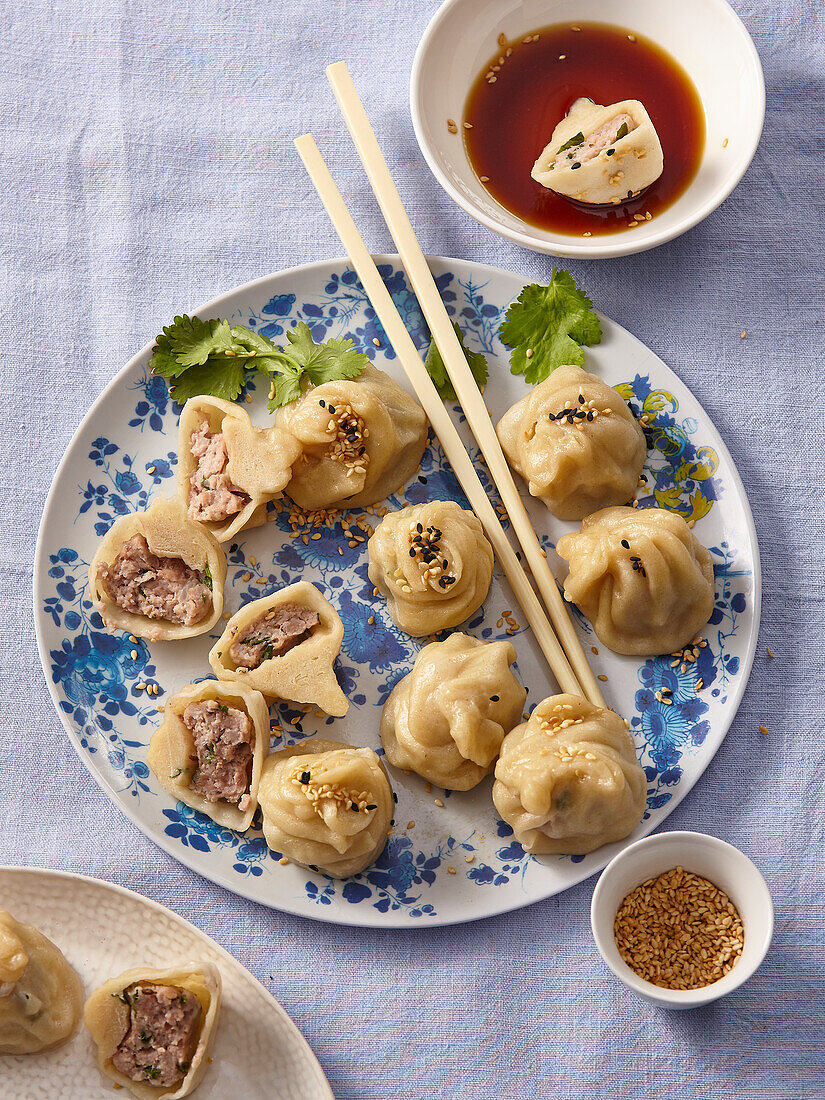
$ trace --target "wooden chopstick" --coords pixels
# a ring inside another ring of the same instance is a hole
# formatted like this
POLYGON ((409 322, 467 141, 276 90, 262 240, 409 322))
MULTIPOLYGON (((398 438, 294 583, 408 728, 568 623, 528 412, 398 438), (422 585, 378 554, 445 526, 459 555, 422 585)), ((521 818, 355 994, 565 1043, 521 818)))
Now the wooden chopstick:
POLYGON ((295 139, 295 145, 392 346, 408 378, 475 513, 480 520, 538 643, 561 690, 581 696, 582 689, 553 630, 542 606, 506 535, 453 422, 431 380, 423 362, 312 136, 308 134, 295 139))
POLYGON ((596 705, 605 706, 605 701, 576 634, 548 563, 528 516, 503 453, 484 400, 474 380, 426 260, 345 63, 341 62, 328 66, 327 75, 404 266, 465 414, 508 513, 556 632, 587 698, 596 705))

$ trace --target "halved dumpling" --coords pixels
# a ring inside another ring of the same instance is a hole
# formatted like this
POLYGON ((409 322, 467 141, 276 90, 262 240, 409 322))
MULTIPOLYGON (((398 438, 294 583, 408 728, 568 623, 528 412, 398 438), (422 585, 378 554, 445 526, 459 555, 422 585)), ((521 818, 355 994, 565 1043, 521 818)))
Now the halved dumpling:
POLYGON ((118 518, 103 539, 89 567, 89 596, 110 632, 121 630, 152 640, 181 640, 208 632, 219 619, 223 609, 223 587, 227 569, 225 555, 213 535, 201 525, 189 519, 181 500, 159 497, 144 511, 118 518))
POLYGON ((662 174, 664 161, 660 140, 646 109, 639 100, 627 100, 604 106, 582 96, 574 102, 568 113, 555 127, 549 142, 536 161, 530 175, 541 185, 565 197, 591 205, 618 205, 636 196, 654 183, 662 174))
POLYGON ((261 692, 267 700, 284 699, 300 703, 312 703, 332 716, 343 716, 348 710, 348 701, 338 683, 333 666, 343 641, 343 625, 337 611, 312 583, 301 581, 285 587, 270 595, 244 605, 228 622, 224 633, 209 653, 210 665, 220 680, 237 682, 261 692))
POLYGON ((35 928, 17 921, 9 912, 0 909, 0 1054, 32 1054, 56 1047, 67 1041, 75 1031, 83 1008, 84 991, 81 979, 55 944, 35 928))
POLYGON ((84 1023, 97 1047, 98 1065, 101 1073, 142 1100, 162 1097, 166 1100, 178 1100, 194 1091, 208 1068, 208 1054, 214 1035, 221 1001, 221 980, 219 970, 209 962, 192 962, 165 969, 133 968, 106 982, 91 994, 85 1006, 84 1023))
POLYGON ((369 364, 357 379, 334 381, 310 388, 296 401, 278 410, 275 424, 296 436, 303 449, 302 459, 295 464, 292 478, 284 491, 302 509, 363 507, 385 499, 408 481, 419 467, 427 439, 427 419, 418 402, 383 371, 369 364))
POLYGON ((166 700, 162 722, 153 735, 147 753, 146 762, 161 784, 174 798, 207 815, 224 827, 244 831, 250 827, 258 804, 258 788, 262 765, 269 749, 270 728, 267 704, 260 692, 238 683, 205 680, 188 686, 166 700))
POLYGON ((264 522, 267 503, 277 497, 290 478, 292 465, 300 456, 301 446, 291 434, 277 427, 263 428, 255 427, 244 409, 237 404, 202 394, 187 400, 180 418, 178 450, 178 489, 190 518, 204 524, 219 542, 227 541, 243 528, 252 527, 264 522))
POLYGON ((374 863, 385 846, 394 808, 392 789, 382 761, 372 749, 312 738, 301 743, 272 753, 265 763, 260 789, 264 836, 270 848, 293 861, 332 876, 343 878, 357 873, 374 863))

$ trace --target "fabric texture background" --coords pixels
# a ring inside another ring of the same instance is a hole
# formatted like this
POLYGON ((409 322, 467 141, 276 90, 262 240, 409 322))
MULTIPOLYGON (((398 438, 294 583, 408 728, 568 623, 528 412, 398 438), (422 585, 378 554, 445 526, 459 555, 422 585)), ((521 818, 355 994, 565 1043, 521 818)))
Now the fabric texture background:
POLYGON ((774 894, 777 920, 773 948, 759 973, 738 994, 698 1012, 667 1014, 637 1000, 607 972, 592 943, 587 913, 594 880, 526 910, 462 927, 394 932, 341 928, 270 912, 203 881, 157 848, 114 808, 75 754, 49 700, 36 652, 31 609, 31 565, 40 513, 55 469, 82 415, 112 376, 171 316, 264 273, 342 252, 293 150, 292 137, 311 128, 373 249, 393 251, 322 71, 330 60, 348 60, 426 251, 492 262, 542 280, 554 262, 493 236, 453 205, 433 179, 415 144, 407 103, 411 57, 438 0, 197 0, 0 0, 4 32, 0 46, 0 296, 4 306, 3 459, 0 463, 3 751, 0 755, 0 862, 62 867, 123 883, 179 911, 223 944, 274 992, 311 1042, 339 1100, 394 1100, 642 1097, 789 1100, 825 1097, 825 858, 822 682, 825 674, 825 525, 823 521, 823 141, 825 10, 820 0, 733 0, 761 51, 769 106, 762 143, 742 184, 722 208, 681 239, 633 258, 568 264, 602 310, 664 357, 704 404, 734 456, 754 509, 764 568, 763 626, 755 667, 740 712, 711 767, 665 826, 707 831, 742 847, 761 867, 774 894))

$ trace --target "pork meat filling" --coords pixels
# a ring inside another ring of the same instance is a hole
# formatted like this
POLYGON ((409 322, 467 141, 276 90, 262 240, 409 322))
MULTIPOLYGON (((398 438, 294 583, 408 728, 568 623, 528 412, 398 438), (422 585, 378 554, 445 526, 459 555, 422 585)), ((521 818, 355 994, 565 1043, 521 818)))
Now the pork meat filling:
POLYGON ((623 112, 608 121, 587 137, 581 145, 562 150, 557 156, 554 163, 558 165, 568 164, 572 161, 581 164, 589 162, 618 140, 620 135, 624 136, 636 128, 636 124, 630 115, 623 112))
POLYGON ((202 621, 212 610, 211 586, 200 572, 191 568, 180 558, 158 556, 151 552, 144 536, 137 534, 127 541, 110 565, 102 564, 98 571, 98 581, 113 602, 128 612, 150 618, 190 626, 202 621))
POLYGON ((251 669, 257 668, 263 661, 282 655, 307 638, 319 621, 319 615, 312 609, 294 604, 286 604, 267 612, 243 630, 233 642, 228 655, 236 666, 251 669))
POLYGON ((190 439, 190 450, 198 465, 190 477, 188 515, 199 522, 221 522, 241 511, 249 501, 249 496, 236 486, 227 473, 228 453, 223 432, 210 433, 208 421, 204 420, 198 429, 192 432, 190 439))
POLYGON ((159 1088, 179 1084, 187 1073, 197 1046, 202 1009, 200 1001, 194 994, 178 987, 146 982, 132 984, 120 996, 130 1008, 129 1026, 112 1058, 113 1065, 122 1074, 132 1080, 147 1083, 159 1088))
POLYGON ((182 714, 182 721, 192 734, 197 764, 189 786, 209 802, 224 801, 237 804, 242 812, 248 808, 250 800, 249 790, 255 735, 251 720, 245 711, 211 700, 189 703, 182 714))

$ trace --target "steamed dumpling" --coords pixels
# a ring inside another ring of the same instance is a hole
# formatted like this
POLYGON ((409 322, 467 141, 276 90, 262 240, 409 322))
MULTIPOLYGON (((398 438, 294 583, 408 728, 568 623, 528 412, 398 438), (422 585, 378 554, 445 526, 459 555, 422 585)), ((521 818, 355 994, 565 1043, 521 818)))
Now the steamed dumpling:
POLYGON ((21 923, 5 910, 0 910, 0 1054, 26 1054, 37 1053, 57 1046, 68 1040, 75 1030, 82 1012, 84 993, 81 980, 57 946, 35 928, 21 923))
POLYGON ((347 713, 349 703, 338 683, 333 666, 343 641, 343 625, 339 615, 317 587, 305 580, 287 586, 265 597, 246 604, 229 619, 223 634, 209 653, 209 662, 219 680, 234 682, 258 691, 269 701, 284 699, 300 703, 313 703, 328 714, 340 717, 347 713))
POLYGON ((263 832, 268 846, 294 862, 339 878, 356 874, 372 864, 384 848, 393 816, 394 803, 392 791, 384 766, 374 750, 313 738, 271 754, 266 760, 259 790, 259 798, 263 816, 263 832))
POLYGON ((598 205, 619 204, 637 195, 655 182, 662 174, 664 161, 660 139, 646 110, 639 100, 627 100, 604 106, 582 96, 574 102, 565 118, 558 123, 549 142, 536 161, 530 175, 541 185, 561 195, 583 203, 598 205))
POLYGON ((383 709, 380 730, 387 760, 396 767, 413 771, 442 788, 465 791, 477 785, 490 771, 504 737, 520 720, 526 692, 509 667, 517 660, 514 647, 508 641, 483 642, 462 633, 454 633, 442 642, 434 642, 419 651, 413 670, 395 686, 383 709))
POLYGON ((636 757, 633 741, 619 715, 568 693, 547 698, 536 706, 528 721, 516 727, 505 738, 494 774, 493 801, 500 815, 513 829, 516 839, 526 851, 542 854, 582 855, 629 835, 641 821, 646 802, 646 779, 636 757))
POLYGON ((634 497, 646 455, 645 435, 622 397, 599 378, 574 365, 561 366, 506 412, 497 426, 497 435, 511 467, 526 480, 530 494, 542 500, 553 515, 562 520, 580 520, 597 509, 623 504, 634 497))
POLYGON ((89 568, 89 594, 108 631, 122 630, 150 640, 181 640, 208 632, 220 618, 223 608, 223 589, 227 568, 224 552, 212 534, 201 525, 188 517, 186 508, 180 499, 156 498, 146 511, 123 516, 116 520, 101 542, 89 568))
POLYGON ((162 723, 152 736, 145 761, 163 787, 172 797, 205 814, 224 827, 244 831, 250 827, 258 804, 257 795, 262 765, 269 748, 270 730, 268 706, 260 692, 239 683, 210 680, 189 685, 167 699, 162 723))
POLYGON ((492 578, 493 552, 477 517, 453 501, 434 501, 407 507, 384 518, 368 542, 368 577, 387 600, 389 614, 400 629, 413 636, 423 636, 457 626, 477 611, 487 596, 492 578))
POLYGON ((227 541, 242 529, 257 525, 264 521, 267 503, 277 496, 290 479, 292 465, 301 453, 300 444, 287 432, 275 427, 263 429, 253 426, 247 413, 240 405, 202 394, 187 400, 180 418, 178 450, 178 490, 191 518, 203 524, 221 542, 227 541))
POLYGON ((142 1100, 162 1097, 166 1100, 179 1100, 193 1092, 206 1073, 221 1001, 221 979, 219 970, 210 962, 180 964, 164 969, 140 967, 129 970, 106 982, 91 994, 85 1006, 84 1022, 97 1048, 98 1065, 101 1073, 142 1100))
POLYGON ((357 379, 328 382, 308 389, 298 400, 278 410, 274 424, 295 437, 304 451, 284 492, 305 511, 341 507, 363 507, 385 499, 404 485, 419 467, 427 439, 427 419, 418 402, 383 371, 369 364, 357 379))
POLYGON ((633 655, 654 655, 678 651, 691 642, 710 617, 714 602, 714 574, 711 556, 678 514, 657 508, 643 509, 619 507, 603 509, 583 520, 580 532, 565 535, 558 541, 557 553, 570 564, 564 586, 565 598, 575 603, 591 622, 600 641, 614 652, 633 655))

